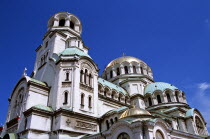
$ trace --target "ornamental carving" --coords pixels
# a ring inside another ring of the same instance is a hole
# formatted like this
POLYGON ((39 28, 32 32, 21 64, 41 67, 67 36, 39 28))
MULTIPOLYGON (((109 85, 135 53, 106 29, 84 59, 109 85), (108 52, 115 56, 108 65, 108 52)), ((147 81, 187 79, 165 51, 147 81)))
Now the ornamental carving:
POLYGON ((63 88, 70 87, 71 86, 71 82, 62 82, 62 86, 63 88))
POLYGON ((84 129, 88 130, 97 131, 97 125, 88 123, 81 121, 76 121, 75 127, 82 129, 84 129))

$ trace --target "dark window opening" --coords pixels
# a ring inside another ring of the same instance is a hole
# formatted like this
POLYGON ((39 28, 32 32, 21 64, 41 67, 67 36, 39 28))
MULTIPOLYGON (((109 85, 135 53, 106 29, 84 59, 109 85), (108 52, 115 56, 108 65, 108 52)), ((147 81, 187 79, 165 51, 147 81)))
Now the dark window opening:
POLYGON ((74 22, 70 21, 70 28, 74 29, 75 25, 74 26, 74 22))
POLYGON ((110 78, 114 77, 113 76, 112 69, 110 72, 110 78))
POLYGON ((111 119, 111 125, 115 124, 114 123, 113 119, 111 119))
POLYGON ((92 103, 91 105, 92 101, 92 97, 90 96, 89 95, 89 100, 88 107, 91 108, 92 108, 92 103))
POLYGON ((117 68, 117 75, 120 75, 120 70, 121 69, 117 68))
POLYGON ((137 73, 136 68, 137 67, 133 66, 133 73, 136 74, 137 73))
POLYGON ((84 106, 84 94, 81 94, 81 106, 84 106))
POLYGON ((25 122, 24 129, 27 129, 27 118, 25 118, 25 122))
POLYGON ((112 93, 111 98, 114 99, 114 93, 112 93))
POLYGON ((46 48, 48 45, 48 41, 46 41, 45 46, 46 48))
POLYGON ((68 92, 65 92, 64 95, 64 103, 62 104, 67 104, 68 102, 68 92))
POLYGON ((61 19, 59 22, 59 26, 64 26, 65 24, 65 19, 61 19))
POLYGON ((148 98, 149 106, 152 106, 152 99, 150 97, 148 98))
POLYGON ((171 102, 171 98, 169 93, 166 93, 167 98, 168 102, 171 102))
POLYGON ((107 91, 105 90, 104 92, 104 96, 107 96, 107 91))
POLYGON ((126 65, 124 68, 125 72, 125 74, 128 74, 128 67, 126 65))
POLYGON ((178 93, 177 91, 175 94, 177 102, 179 102, 178 93))
POLYGON ((69 72, 66 73, 66 77, 65 81, 69 81, 69 72))
POLYGON ((118 120, 117 116, 116 118, 115 116, 115 122, 119 121, 118 120))
POLYGON ((108 130, 110 126, 109 127, 109 123, 107 119, 106 122, 107 130, 108 130))
POLYGON ((143 69, 144 68, 140 67, 141 71, 141 74, 143 74, 143 69))
POLYGON ((163 102, 160 101, 162 100, 161 99, 160 95, 157 95, 157 98, 158 104, 163 102))
POLYGON ((84 79, 84 83, 87 84, 87 73, 88 75, 87 71, 88 72, 86 68, 85 70, 84 79))
POLYGON ((83 79, 83 70, 81 70, 80 73, 80 82, 83 82, 82 77, 83 79))

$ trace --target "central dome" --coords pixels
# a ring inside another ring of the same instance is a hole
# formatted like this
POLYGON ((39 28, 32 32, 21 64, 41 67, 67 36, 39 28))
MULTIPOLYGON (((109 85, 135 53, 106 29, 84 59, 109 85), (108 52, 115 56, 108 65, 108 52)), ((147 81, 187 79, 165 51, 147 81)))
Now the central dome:
POLYGON ((144 63, 146 66, 146 63, 139 59, 131 56, 122 56, 124 57, 120 57, 111 61, 106 67, 107 68, 111 67, 117 64, 120 64, 124 62, 133 63, 131 62, 144 63))
POLYGON ((151 116, 151 115, 147 110, 134 106, 133 108, 129 109, 122 113, 122 116, 121 114, 120 119, 128 117, 135 117, 138 116, 136 117, 141 116, 139 117, 146 116, 151 116))

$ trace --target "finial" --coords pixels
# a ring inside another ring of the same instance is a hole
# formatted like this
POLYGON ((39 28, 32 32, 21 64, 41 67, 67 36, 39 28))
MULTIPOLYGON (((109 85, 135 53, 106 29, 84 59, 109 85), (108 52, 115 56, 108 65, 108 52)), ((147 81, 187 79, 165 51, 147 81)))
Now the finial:
POLYGON ((23 76, 27 76, 27 72, 26 74, 27 68, 25 67, 23 72, 23 76))

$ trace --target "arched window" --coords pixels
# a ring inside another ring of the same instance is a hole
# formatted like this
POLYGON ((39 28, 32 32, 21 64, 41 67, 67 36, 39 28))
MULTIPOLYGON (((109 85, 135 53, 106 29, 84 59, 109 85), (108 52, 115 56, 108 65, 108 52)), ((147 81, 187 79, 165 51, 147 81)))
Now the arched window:
POLYGON ((119 121, 118 120, 117 116, 116 118, 115 116, 115 122, 119 121))
POLYGON ((137 67, 133 66, 133 73, 136 74, 137 73, 136 68, 137 67))
POLYGON ((125 104, 127 104, 127 98, 125 98, 125 104))
POLYGON ((62 104, 67 104, 68 102, 68 92, 64 92, 64 103, 62 104))
POLYGON ((155 135, 156 137, 156 139, 164 139, 164 137, 161 131, 159 130, 157 130, 155 135))
POLYGON ((66 72, 66 77, 65 81, 69 81, 69 72, 66 72))
POLYGON ((119 139, 130 139, 129 135, 128 134, 123 132, 124 133, 122 133, 116 138, 119 139))
POLYGON ((74 29, 75 27, 75 26, 74 22, 70 21, 70 28, 74 29))
POLYGON ((111 121, 111 125, 115 124, 114 123, 113 119, 109 120, 111 121))
POLYGON ((141 70, 141 74, 145 74, 143 72, 143 68, 141 66, 140 68, 141 70))
POLYGON ((109 125, 109 121, 107 119, 106 122, 107 130, 108 130, 110 126, 109 125))
POLYGON ((175 92, 175 94, 177 102, 179 102, 178 93, 179 92, 175 92))
POLYGON ((113 100, 114 98, 114 92, 112 92, 111 97, 113 100))
POLYGON ((86 68, 85 70, 84 79, 84 83, 87 84, 87 79, 88 73, 86 72, 88 72, 86 68))
POLYGON ((114 77, 113 76, 113 73, 111 69, 110 74, 110 78, 114 77))
POLYGON ((92 77, 90 73, 89 76, 89 85, 92 86, 92 77))
POLYGON ((24 129, 27 129, 27 118, 26 116, 25 121, 24 129))
POLYGON ((152 101, 151 97, 148 98, 149 106, 152 106, 152 101))
POLYGON ((82 92, 81 97, 81 106, 84 107, 84 94, 82 92))
POLYGON ((65 19, 61 19, 59 22, 59 26, 64 26, 65 24, 65 19))
POLYGON ((120 70, 118 66, 117 71, 117 76, 120 75, 120 70))
POLYGON ((90 95, 88 98, 88 107, 91 108, 92 108, 92 97, 90 95))
POLYGON ((199 117, 197 115, 195 118, 196 127, 199 135, 205 135, 206 133, 204 126, 201 121, 199 117))
POLYGON ((169 93, 166 93, 167 98, 168 102, 171 102, 171 98, 169 93))
POLYGON ((81 70, 80 73, 80 81, 82 84, 83 80, 83 70, 81 70))
POLYGON ((119 94, 118 99, 118 101, 121 101, 121 98, 119 94))
POLYGON ((125 74, 128 74, 128 67, 126 65, 124 68, 125 72, 125 74))
POLYGON ((107 96, 107 90, 104 90, 104 96, 107 96))
POLYGON ((163 102, 160 101, 162 100, 161 99, 160 95, 157 95, 157 98, 158 104, 163 102))

